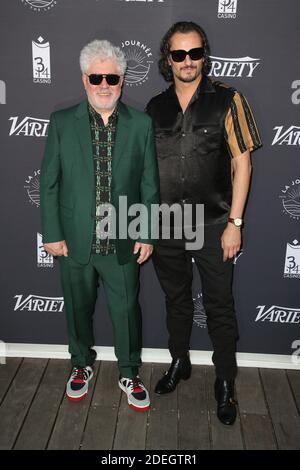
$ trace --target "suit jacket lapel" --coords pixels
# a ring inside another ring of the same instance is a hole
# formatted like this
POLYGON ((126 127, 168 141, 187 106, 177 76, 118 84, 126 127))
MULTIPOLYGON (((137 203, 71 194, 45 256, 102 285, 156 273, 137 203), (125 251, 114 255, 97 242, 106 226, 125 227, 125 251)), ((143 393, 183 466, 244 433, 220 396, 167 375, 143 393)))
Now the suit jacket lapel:
POLYGON ((91 132, 90 125, 88 109, 87 105, 87 101, 83 101, 85 102, 80 103, 75 114, 75 130, 79 141, 84 162, 87 166, 88 174, 92 181, 94 181, 94 167, 92 145, 91 132))
POLYGON ((129 134, 130 123, 129 121, 131 118, 127 106, 120 101, 118 105, 118 110, 119 114, 118 115, 116 136, 114 149, 113 154, 112 167, 112 171, 113 177, 116 173, 117 167, 120 161, 125 150, 127 141, 129 134))

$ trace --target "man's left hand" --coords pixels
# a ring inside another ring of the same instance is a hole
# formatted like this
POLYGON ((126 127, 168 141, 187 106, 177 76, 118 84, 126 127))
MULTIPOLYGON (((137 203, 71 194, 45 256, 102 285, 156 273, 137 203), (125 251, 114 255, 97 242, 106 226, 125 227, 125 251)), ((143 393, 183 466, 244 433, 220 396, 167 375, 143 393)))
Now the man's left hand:
POLYGON ((145 262, 151 255, 153 251, 153 245, 149 244, 139 243, 141 242, 136 242, 134 246, 134 254, 137 254, 139 250, 139 256, 137 260, 137 263, 141 264, 145 262))
POLYGON ((221 244, 223 251, 223 260, 224 262, 233 257, 237 254, 240 249, 241 245, 241 230, 237 227, 230 223, 229 222, 223 233, 221 239, 221 244))

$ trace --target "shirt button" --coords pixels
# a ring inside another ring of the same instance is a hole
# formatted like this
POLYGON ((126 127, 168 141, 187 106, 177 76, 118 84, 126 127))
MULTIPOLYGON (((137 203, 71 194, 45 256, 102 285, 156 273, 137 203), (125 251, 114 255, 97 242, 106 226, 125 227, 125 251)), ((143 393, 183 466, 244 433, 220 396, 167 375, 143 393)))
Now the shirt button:
POLYGON ((184 133, 182 133, 182 137, 185 137, 187 135, 184 133))
POLYGON ((204 129, 203 132, 206 133, 209 131, 206 129, 204 129))
POLYGON ((184 154, 183 156, 182 154, 181 159, 183 159, 184 161, 185 157, 184 154))

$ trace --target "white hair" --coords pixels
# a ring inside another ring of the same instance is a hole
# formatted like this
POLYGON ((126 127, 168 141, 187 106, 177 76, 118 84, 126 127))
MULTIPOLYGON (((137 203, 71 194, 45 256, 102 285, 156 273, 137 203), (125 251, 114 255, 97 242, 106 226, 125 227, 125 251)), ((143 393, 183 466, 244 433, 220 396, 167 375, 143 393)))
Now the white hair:
POLYGON ((113 44, 106 40, 98 40, 96 39, 86 45, 81 51, 79 60, 82 73, 86 73, 88 69, 90 64, 96 59, 103 61, 107 59, 112 59, 115 61, 121 75, 124 75, 127 65, 125 55, 121 49, 113 44))

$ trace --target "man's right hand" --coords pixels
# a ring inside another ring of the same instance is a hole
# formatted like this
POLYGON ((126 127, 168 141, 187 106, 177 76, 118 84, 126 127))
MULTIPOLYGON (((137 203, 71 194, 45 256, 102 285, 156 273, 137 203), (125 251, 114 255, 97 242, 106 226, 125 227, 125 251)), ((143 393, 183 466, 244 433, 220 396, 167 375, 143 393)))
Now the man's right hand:
POLYGON ((42 244, 45 250, 46 251, 53 256, 63 256, 67 257, 68 255, 68 249, 65 240, 64 240, 56 242, 42 244))

